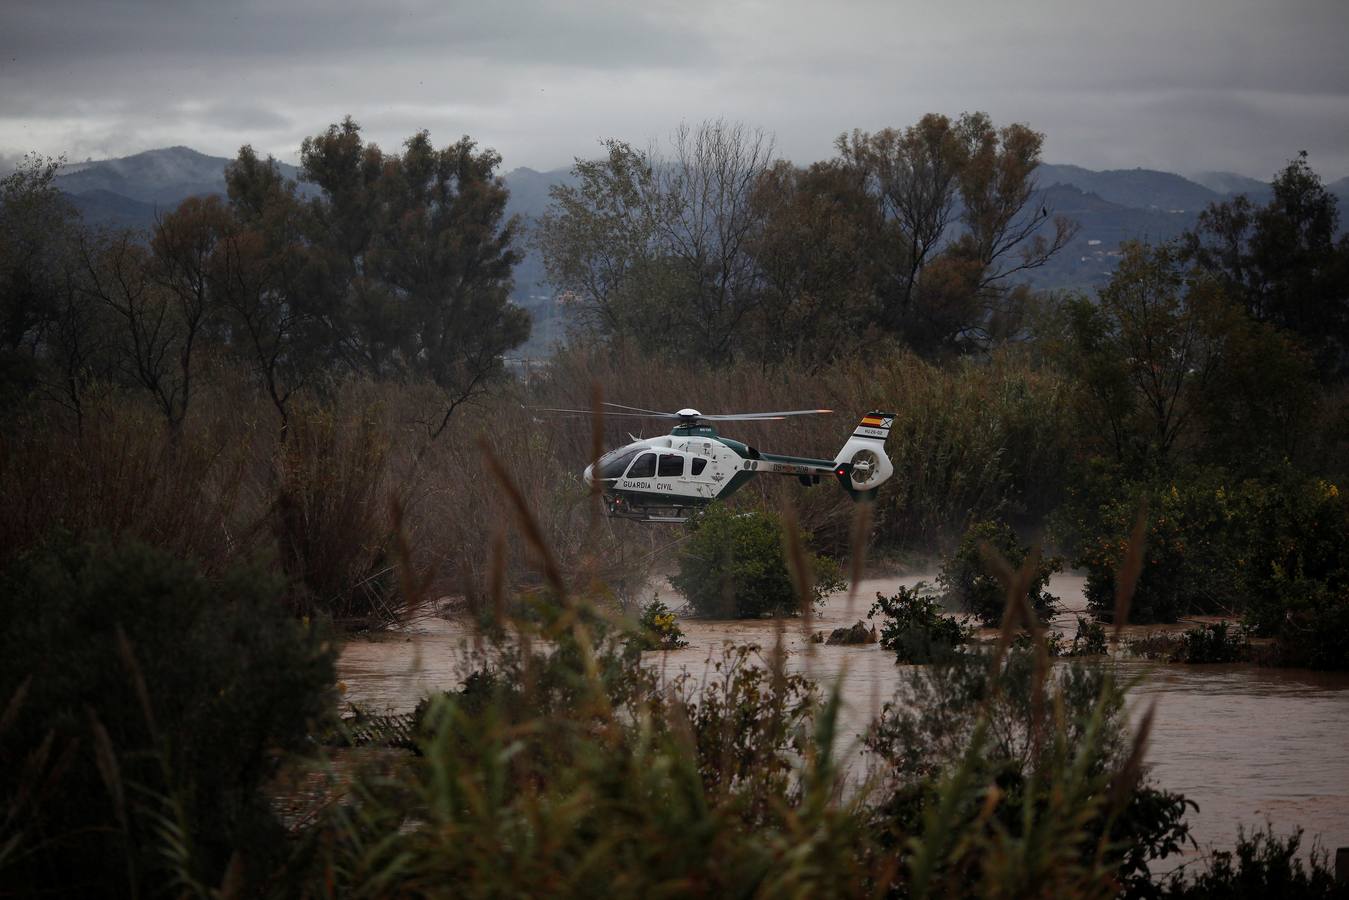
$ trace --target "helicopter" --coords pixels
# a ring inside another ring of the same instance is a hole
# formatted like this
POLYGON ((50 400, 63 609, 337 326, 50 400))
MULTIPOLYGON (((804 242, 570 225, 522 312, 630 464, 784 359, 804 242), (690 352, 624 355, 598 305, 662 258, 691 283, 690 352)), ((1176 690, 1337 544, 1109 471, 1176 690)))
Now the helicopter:
MULTIPOLYGON (((586 484, 601 487, 607 515, 656 523, 682 523, 713 500, 726 499, 757 474, 795 475, 804 485, 818 484, 822 476, 832 475, 855 501, 871 501, 879 488, 893 473, 893 466, 884 449, 895 416, 891 412, 867 412, 833 460, 768 453, 718 433, 713 423, 732 421, 777 421, 793 416, 827 414, 833 410, 821 409, 713 415, 706 415, 690 407, 667 413, 605 402, 615 411, 605 415, 673 420, 675 424, 669 434, 633 442, 607 452, 583 471, 586 484)), ((586 410, 546 409, 542 411, 589 414, 586 410)))

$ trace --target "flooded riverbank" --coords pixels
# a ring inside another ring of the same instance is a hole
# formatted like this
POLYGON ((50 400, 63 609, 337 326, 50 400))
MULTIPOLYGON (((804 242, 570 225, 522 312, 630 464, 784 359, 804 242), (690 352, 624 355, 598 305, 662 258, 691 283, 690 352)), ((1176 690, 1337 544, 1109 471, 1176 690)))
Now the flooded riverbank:
MULTIPOLYGON (((1148 756, 1156 783, 1183 793, 1201 807, 1188 818, 1200 845, 1223 847, 1233 844, 1238 826, 1261 827, 1267 819, 1282 833, 1300 825, 1329 848, 1349 845, 1349 673, 1319 673, 1244 665, 1186 666, 1125 659, 1118 662, 1125 677, 1139 678, 1130 703, 1136 714, 1154 701, 1158 709, 1148 756)), ((790 669, 807 673, 824 685, 843 677, 843 734, 855 739, 900 683, 902 671, 879 646, 833 647, 810 643, 802 621, 715 621, 688 619, 680 621, 690 646, 675 652, 646 654, 649 663, 672 675, 684 670, 698 677, 729 642, 770 647, 781 627, 790 669)), ((349 701, 372 710, 408 710, 427 693, 456 686, 473 632, 466 620, 430 618, 416 623, 405 632, 350 641, 343 649, 338 668, 349 701)), ((863 580, 854 595, 834 595, 815 619, 811 628, 826 631, 864 618, 876 593, 928 579, 931 575, 863 580)), ((1072 633, 1076 612, 1083 608, 1081 576, 1059 575, 1049 585, 1066 609, 1055 625, 1072 633)), ((653 588, 671 606, 681 603, 667 584, 653 588)))

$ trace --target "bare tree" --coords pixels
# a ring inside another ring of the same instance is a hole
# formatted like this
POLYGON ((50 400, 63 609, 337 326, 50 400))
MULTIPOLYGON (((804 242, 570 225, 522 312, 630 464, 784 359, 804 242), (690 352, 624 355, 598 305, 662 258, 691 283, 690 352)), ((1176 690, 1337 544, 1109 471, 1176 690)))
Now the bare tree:
POLYGON ((696 126, 680 125, 671 138, 672 157, 657 164, 664 215, 657 220, 668 250, 688 287, 689 314, 679 323, 699 356, 710 361, 728 361, 734 353, 741 323, 758 302, 758 270, 750 250, 750 240, 763 221, 753 200, 755 189, 773 164, 774 141, 761 130, 719 119, 696 126))
POLYGON ((148 251, 130 231, 118 231, 87 236, 81 242, 80 252, 84 277, 81 289, 114 312, 121 322, 119 342, 123 345, 119 356, 128 370, 128 375, 148 391, 174 431, 180 427, 186 414, 190 393, 191 353, 183 354, 184 330, 176 311, 173 298, 151 276, 152 260, 148 251))

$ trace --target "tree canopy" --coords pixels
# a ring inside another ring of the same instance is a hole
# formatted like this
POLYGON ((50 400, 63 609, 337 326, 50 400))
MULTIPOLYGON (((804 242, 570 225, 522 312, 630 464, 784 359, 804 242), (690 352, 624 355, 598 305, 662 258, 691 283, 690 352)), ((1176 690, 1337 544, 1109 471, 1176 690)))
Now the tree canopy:
POLYGON ((802 169, 773 157, 773 144, 759 132, 718 120, 676 130, 668 154, 610 140, 606 159, 576 161, 576 184, 553 188, 553 205, 542 223, 540 241, 550 279, 572 302, 583 330, 602 339, 629 338, 647 349, 719 364, 744 356, 769 361, 788 353, 821 361, 882 333, 923 353, 969 352, 1018 330, 1027 295, 1014 276, 1042 265, 1071 239, 1075 227, 1051 214, 1039 197, 1033 175, 1044 136, 1021 124, 996 129, 986 114, 972 113, 954 120, 933 113, 911 127, 840 136, 835 158, 802 169))

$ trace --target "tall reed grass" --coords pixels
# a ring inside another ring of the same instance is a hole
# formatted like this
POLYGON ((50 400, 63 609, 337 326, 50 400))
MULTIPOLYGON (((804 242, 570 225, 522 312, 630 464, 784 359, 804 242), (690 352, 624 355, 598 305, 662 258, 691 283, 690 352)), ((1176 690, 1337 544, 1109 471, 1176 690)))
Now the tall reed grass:
MULTIPOLYGON (((406 612, 390 567, 391 493, 421 561, 429 597, 487 595, 493 545, 505 541, 504 575, 515 588, 536 584, 527 547, 507 528, 499 487, 486 478, 478 442, 485 439, 495 460, 512 472, 561 566, 570 573, 591 572, 629 598, 640 593, 653 566, 668 565, 678 529, 602 519, 579 473, 598 451, 590 423, 535 411, 540 405, 589 409, 597 385, 607 400, 648 408, 731 412, 819 406, 838 409, 838 415, 728 426, 725 433, 766 450, 832 458, 862 412, 893 409, 898 415, 888 446, 897 471, 877 502, 869 528, 883 547, 925 550, 954 543, 971 520, 998 515, 1030 527, 1055 503, 1068 453, 1058 427, 1064 385, 1012 351, 942 369, 908 355, 839 364, 812 374, 786 366, 773 370, 745 365, 714 371, 661 363, 621 348, 613 351, 574 350, 563 353, 524 382, 505 381, 455 413, 439 438, 430 437, 440 398, 428 385, 348 381, 292 400, 291 425, 278 434, 272 409, 241 373, 223 366, 202 387, 197 403, 178 431, 166 430, 138 397, 109 390, 87 411, 78 434, 58 409, 43 409, 12 419, 0 444, 0 497, 6 551, 32 546, 53 530, 135 536, 193 559, 210 571, 242 558, 270 558, 289 576, 296 612, 328 614, 356 625, 384 623, 406 612)), ((854 504, 831 483, 805 489, 794 479, 764 477, 751 482, 738 501, 773 509, 789 504, 823 551, 841 556, 850 542, 854 504)), ((669 422, 609 417, 598 436, 600 450, 666 431, 669 422)))

